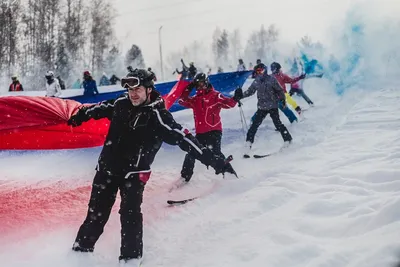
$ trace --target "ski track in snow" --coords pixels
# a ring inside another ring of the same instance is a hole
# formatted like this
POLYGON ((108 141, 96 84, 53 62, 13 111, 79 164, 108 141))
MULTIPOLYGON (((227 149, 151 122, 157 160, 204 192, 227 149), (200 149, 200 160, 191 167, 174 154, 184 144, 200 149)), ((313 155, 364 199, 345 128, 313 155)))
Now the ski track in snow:
MULTIPOLYGON (((172 182, 178 178, 184 155, 177 147, 163 146, 154 163, 152 177, 146 188, 143 209, 145 223, 144 230, 144 266, 286 266, 334 267, 343 266, 391 266, 400 251, 399 235, 400 219, 400 121, 398 117, 400 96, 397 89, 391 86, 372 92, 350 91, 342 97, 335 96, 322 80, 307 81, 308 93, 317 105, 304 113, 304 120, 291 126, 282 113, 281 118, 293 136, 293 145, 281 153, 262 159, 242 159, 244 138, 238 108, 223 111, 223 153, 234 156, 233 164, 241 180, 225 181, 197 162, 191 185, 171 193, 166 192, 172 182), (182 206, 166 207, 167 198, 179 199, 193 196, 211 189, 214 185, 216 189, 212 194, 182 206)), ((2 266, 59 267, 86 266, 117 266, 120 239, 119 234, 118 202, 93 255, 81 255, 69 251, 77 230, 85 215, 91 182, 100 148, 82 150, 36 152, 0 152, 0 167, 2 174, 0 185, 0 231, 7 233, 0 235, 0 258, 2 266), (9 208, 14 201, 16 209, 9 208)), ((274 131, 271 120, 267 118, 259 129, 254 145, 254 152, 262 154, 277 151, 283 143, 280 134, 274 131)), ((173 116, 191 130, 193 123, 191 111, 181 111, 173 116)), ((243 107, 248 123, 256 108, 255 96, 245 100, 243 107)), ((307 106, 302 99, 295 98, 301 106, 307 106)))

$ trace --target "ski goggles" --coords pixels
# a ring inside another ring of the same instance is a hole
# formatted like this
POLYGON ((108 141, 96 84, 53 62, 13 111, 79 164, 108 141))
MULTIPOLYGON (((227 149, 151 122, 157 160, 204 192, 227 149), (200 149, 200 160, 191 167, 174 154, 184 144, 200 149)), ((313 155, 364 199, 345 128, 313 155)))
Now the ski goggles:
POLYGON ((132 90, 139 87, 141 84, 140 79, 136 77, 126 77, 121 79, 121 86, 126 89, 131 90, 132 90))

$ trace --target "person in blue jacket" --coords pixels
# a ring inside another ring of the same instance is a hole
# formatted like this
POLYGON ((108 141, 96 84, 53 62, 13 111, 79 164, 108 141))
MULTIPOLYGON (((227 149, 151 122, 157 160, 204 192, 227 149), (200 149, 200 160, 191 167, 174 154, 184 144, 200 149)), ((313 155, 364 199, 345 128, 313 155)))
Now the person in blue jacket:
POLYGON ((83 79, 84 79, 83 83, 84 93, 83 95, 88 96, 92 96, 98 94, 99 94, 97 87, 96 82, 92 77, 90 72, 89 71, 85 71, 83 74, 83 79))

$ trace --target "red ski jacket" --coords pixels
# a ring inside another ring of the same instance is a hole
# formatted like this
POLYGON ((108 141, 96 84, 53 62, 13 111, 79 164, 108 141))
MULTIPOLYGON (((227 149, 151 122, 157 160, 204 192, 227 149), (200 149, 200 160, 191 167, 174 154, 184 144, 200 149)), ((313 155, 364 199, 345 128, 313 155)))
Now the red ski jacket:
POLYGON ((212 87, 207 90, 197 90, 195 96, 189 98, 190 91, 186 89, 182 94, 178 102, 182 106, 193 109, 194 118, 195 122, 195 128, 196 134, 199 134, 217 130, 222 132, 222 125, 220 116, 220 112, 222 108, 227 109, 235 107, 237 102, 231 98, 226 97, 221 94, 212 87))
POLYGON ((295 83, 300 80, 301 80, 300 76, 295 78, 292 78, 285 74, 280 71, 280 72, 276 74, 272 74, 276 79, 280 85, 284 90, 285 93, 287 93, 286 86, 284 85, 288 83, 291 84, 295 83))

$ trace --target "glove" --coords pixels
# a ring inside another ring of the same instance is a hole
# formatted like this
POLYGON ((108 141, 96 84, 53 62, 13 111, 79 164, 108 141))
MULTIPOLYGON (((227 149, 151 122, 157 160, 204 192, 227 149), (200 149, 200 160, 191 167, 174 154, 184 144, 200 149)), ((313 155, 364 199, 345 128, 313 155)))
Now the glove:
POLYGON ((187 85, 186 90, 188 90, 190 93, 195 87, 195 86, 194 82, 191 82, 187 85))
POLYGON ((236 89, 234 93, 233 99, 237 102, 239 102, 243 97, 243 92, 242 87, 241 89, 240 87, 236 89))
POLYGON ((225 173, 229 173, 235 175, 237 177, 238 177, 235 171, 232 166, 229 162, 230 161, 225 160, 221 159, 223 160, 217 162, 217 166, 215 168, 215 174, 217 175, 221 173, 224 175, 225 173))
POLYGON ((211 166, 215 169, 215 173, 216 175, 221 174, 230 173, 236 176, 237 178, 237 175, 235 171, 230 163, 233 159, 233 158, 231 155, 226 159, 223 158, 215 155, 215 159, 213 160, 214 166, 211 166))
POLYGON ((302 74, 298 77, 301 79, 305 79, 306 75, 305 73, 302 74))
POLYGON ((83 108, 81 108, 76 114, 71 116, 71 118, 67 121, 67 125, 75 127, 80 126, 85 120, 85 109, 83 108))

